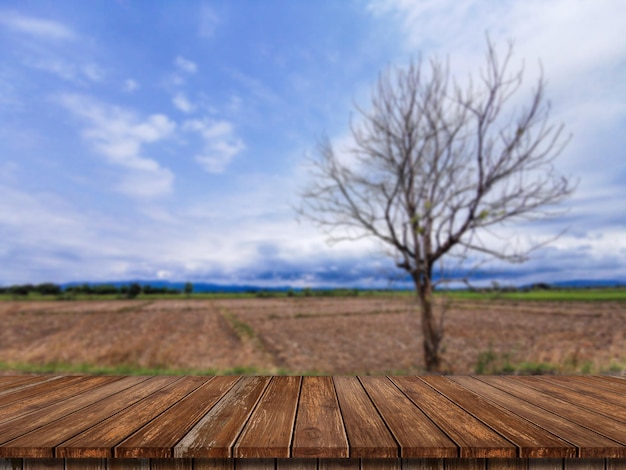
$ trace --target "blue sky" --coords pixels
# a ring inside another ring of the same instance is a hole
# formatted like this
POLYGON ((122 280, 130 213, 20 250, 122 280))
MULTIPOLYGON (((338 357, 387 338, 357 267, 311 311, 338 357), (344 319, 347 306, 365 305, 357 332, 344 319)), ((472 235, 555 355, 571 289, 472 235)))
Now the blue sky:
POLYGON ((626 40, 626 3, 619 0, 486 1, 457 0, 287 1, 3 1, 0 5, 0 284, 138 279, 301 286, 332 285, 387 285, 387 278, 397 273, 378 245, 367 240, 329 245, 323 232, 305 221, 297 222, 293 208, 308 177, 305 159, 315 148, 316 139, 325 133, 338 145, 348 142, 349 120, 354 104, 365 106, 380 71, 389 66, 401 66, 417 55, 448 58, 453 72, 462 78, 479 67, 484 55, 486 30, 496 44, 515 43, 513 66, 525 65, 525 83, 531 85, 542 63, 555 122, 563 122, 573 139, 556 162, 560 171, 580 181, 576 194, 563 205, 570 211, 558 219, 501 228, 500 239, 515 235, 517 244, 543 240, 568 227, 568 232, 520 266, 494 262, 481 267, 489 278, 506 283, 547 282, 575 279, 626 279, 626 40))

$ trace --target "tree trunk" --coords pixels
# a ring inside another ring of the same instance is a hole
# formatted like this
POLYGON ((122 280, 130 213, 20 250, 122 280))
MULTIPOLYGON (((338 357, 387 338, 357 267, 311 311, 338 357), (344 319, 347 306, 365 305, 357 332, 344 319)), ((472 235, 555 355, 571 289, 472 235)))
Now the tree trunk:
POLYGON ((440 348, 441 335, 437 327, 433 313, 433 288, 430 276, 424 276, 420 279, 414 279, 421 315, 421 320, 423 336, 423 344, 425 365, 428 372, 440 372, 441 365, 440 348))

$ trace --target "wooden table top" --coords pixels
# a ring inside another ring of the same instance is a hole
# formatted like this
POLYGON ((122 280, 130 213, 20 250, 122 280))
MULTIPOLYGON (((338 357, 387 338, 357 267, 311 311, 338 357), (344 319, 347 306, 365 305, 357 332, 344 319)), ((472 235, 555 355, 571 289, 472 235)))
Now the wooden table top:
POLYGON ((0 376, 0 457, 147 458, 211 457, 216 458, 432 458, 549 458, 553 457, 626 458, 626 379, 615 377, 517 377, 511 376, 337 377, 259 376, 175 377, 63 376, 0 376))

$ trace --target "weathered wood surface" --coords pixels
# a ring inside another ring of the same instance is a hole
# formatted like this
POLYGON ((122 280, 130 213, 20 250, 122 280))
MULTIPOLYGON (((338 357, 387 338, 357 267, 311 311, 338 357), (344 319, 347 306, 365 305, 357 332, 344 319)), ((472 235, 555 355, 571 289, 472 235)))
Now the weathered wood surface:
POLYGON ((622 470, 626 469, 626 459, 569 459, 547 458, 542 459, 466 458, 385 459, 353 458, 336 459, 260 458, 233 459, 191 458, 165 459, 125 458, 94 459, 70 458, 23 459, 19 458, 6 459, 0 458, 0 470, 343 470, 347 469, 360 470, 622 470))
POLYGON ((216 468, 232 468, 232 462, 239 462, 237 468, 381 468, 398 469, 453 468, 626 468, 626 380, 591 377, 230 377, 43 377, 0 377, 0 470, 48 464, 55 468, 80 468, 80 462, 95 468, 216 468))

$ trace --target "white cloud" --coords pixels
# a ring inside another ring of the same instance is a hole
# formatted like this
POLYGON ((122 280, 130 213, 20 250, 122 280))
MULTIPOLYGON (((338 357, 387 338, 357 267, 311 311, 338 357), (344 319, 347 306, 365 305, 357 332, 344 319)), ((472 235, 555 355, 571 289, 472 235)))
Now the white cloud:
POLYGON ((133 79, 126 79, 124 83, 123 90, 126 92, 132 92, 138 89, 140 87, 139 86, 138 82, 133 79))
POLYGON ((184 58, 180 56, 177 56, 174 63, 181 70, 187 73, 192 74, 196 72, 197 70, 197 64, 190 60, 184 58))
POLYGON ((199 35, 205 38, 212 38, 219 22, 219 18, 213 8, 208 5, 204 4, 201 8, 200 14, 199 35))
POLYGON ((203 151, 195 156, 196 161, 209 173, 222 173, 226 168, 232 159, 239 153, 245 149, 245 145, 242 140, 235 135, 232 124, 226 121, 215 121, 208 119, 194 119, 185 121, 183 125, 184 130, 198 133, 202 138, 204 142, 204 146, 203 151))
POLYGON ((102 69, 96 65, 91 63, 83 64, 76 64, 55 56, 43 56, 35 59, 31 58, 25 59, 24 64, 30 67, 41 70, 55 75, 65 80, 77 83, 83 83, 85 79, 91 82, 100 82, 104 75, 102 69))
POLYGON ((231 70, 231 77, 248 89, 249 92, 255 97, 263 101, 275 104, 281 99, 268 87, 259 80, 243 73, 237 70, 231 70))
POLYGON ((64 40, 75 39, 76 35, 71 29, 59 22, 20 14, 15 12, 0 11, 0 23, 15 31, 35 36, 43 39, 64 40))
POLYGON ((83 95, 66 94, 59 97, 58 101, 67 109, 85 121, 87 125, 83 133, 84 138, 91 143, 95 151, 104 156, 108 162, 130 170, 123 177, 122 183, 117 187, 120 191, 131 196, 144 197, 158 196, 170 192, 174 177, 173 173, 168 168, 162 168, 157 161, 142 155, 143 146, 172 136, 176 126, 166 115, 154 114, 142 120, 132 112, 118 107, 104 104, 83 95))
POLYGON ((172 101, 176 108, 185 113, 190 113, 194 111, 195 107, 188 99, 184 93, 179 92, 173 97, 172 101))

